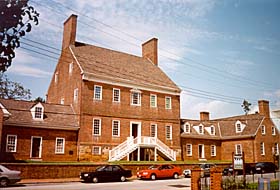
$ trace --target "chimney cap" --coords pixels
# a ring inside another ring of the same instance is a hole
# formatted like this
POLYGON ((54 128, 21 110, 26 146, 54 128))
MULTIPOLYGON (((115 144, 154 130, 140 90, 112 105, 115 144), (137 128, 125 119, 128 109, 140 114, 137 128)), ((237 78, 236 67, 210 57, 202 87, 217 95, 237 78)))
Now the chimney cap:
POLYGON ((142 46, 143 46, 148 43, 152 41, 158 41, 158 39, 154 37, 154 38, 151 39, 143 43, 142 46))
POLYGON ((76 14, 72 14, 64 21, 64 25, 72 18, 77 18, 78 16, 76 14))

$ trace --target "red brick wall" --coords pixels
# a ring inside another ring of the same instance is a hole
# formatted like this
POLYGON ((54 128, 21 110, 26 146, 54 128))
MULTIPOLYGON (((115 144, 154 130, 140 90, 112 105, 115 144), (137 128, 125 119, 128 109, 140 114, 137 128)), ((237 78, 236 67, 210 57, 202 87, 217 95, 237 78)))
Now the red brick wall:
POLYGON ((33 136, 42 137, 42 158, 41 156, 42 161, 77 161, 77 131, 54 130, 23 127, 4 126, 3 130, 2 147, 4 157, 4 161, 23 160, 28 160, 32 158, 30 158, 31 144, 31 137, 33 136), (5 153, 6 140, 7 134, 13 135, 17 135, 17 151, 14 153, 5 153), (55 145, 57 137, 65 138, 65 154, 55 154, 55 145), (69 154, 69 151, 73 151, 72 155, 69 154))
POLYGON ((198 156, 199 151, 198 150, 198 146, 199 144, 203 144, 204 146, 205 159, 210 160, 221 160, 221 142, 217 140, 196 139, 187 138, 181 138, 182 144, 182 155, 184 160, 198 160, 199 158, 199 154, 198 156), (186 149, 186 144, 192 144, 192 156, 187 156, 186 149), (216 145, 216 156, 211 156, 211 145, 216 145))

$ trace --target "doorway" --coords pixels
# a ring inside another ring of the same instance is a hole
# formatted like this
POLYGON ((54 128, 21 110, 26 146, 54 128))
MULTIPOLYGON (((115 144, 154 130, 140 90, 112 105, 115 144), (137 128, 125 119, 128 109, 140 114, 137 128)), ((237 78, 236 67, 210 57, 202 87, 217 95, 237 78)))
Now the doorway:
POLYGON ((132 136, 134 138, 141 136, 141 122, 131 122, 130 125, 130 136, 132 136))
POLYGON ((33 137, 32 135, 31 142, 31 158, 41 158, 42 142, 42 137, 33 137))
POLYGON ((204 159, 204 155, 205 157, 204 152, 204 145, 203 144, 199 144, 198 147, 198 151, 199 159, 204 159))

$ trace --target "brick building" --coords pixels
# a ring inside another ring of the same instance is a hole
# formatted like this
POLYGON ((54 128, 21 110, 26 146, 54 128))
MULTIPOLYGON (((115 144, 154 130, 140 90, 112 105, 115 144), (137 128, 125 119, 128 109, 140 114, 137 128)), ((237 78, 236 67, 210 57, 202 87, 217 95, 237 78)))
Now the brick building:
POLYGON ((75 41, 76 34, 77 16, 73 15, 64 23, 64 30, 61 56, 59 60, 49 87, 47 95, 47 102, 50 103, 72 105, 79 118, 78 160, 119 160, 123 159, 134 160, 155 160, 159 159, 170 160, 175 160, 181 158, 180 135, 180 90, 158 66, 157 47, 157 39, 153 38, 142 45, 142 57, 136 56, 75 41))
POLYGON ((0 147, 0 160, 3 161, 27 160, 46 161, 77 161, 77 139, 79 126, 75 115, 71 106, 41 103, 37 103, 28 101, 24 101, 0 99, 0 137, 2 136, 0 147))
POLYGON ((279 155, 279 131, 273 122, 270 116, 269 106, 269 102, 264 100, 258 101, 259 107, 259 113, 244 115, 212 120, 210 120, 208 112, 200 112, 200 120, 194 120, 182 119, 182 126, 183 132, 181 136, 183 159, 186 160, 232 160, 232 151, 236 154, 242 154, 244 151, 246 162, 251 162, 274 161, 274 155, 279 155))

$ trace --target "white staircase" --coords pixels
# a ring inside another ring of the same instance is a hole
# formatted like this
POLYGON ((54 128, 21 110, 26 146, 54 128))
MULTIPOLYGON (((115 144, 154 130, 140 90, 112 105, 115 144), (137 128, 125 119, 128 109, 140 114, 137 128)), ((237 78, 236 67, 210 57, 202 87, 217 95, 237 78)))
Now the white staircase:
POLYGON ((140 136, 142 137, 137 137, 133 139, 133 137, 128 137, 127 140, 122 143, 116 147, 109 151, 109 161, 116 161, 120 160, 125 157, 129 154, 136 150, 137 148, 144 147, 149 148, 153 147, 157 150, 159 151, 171 160, 174 161, 176 161, 176 152, 170 148, 157 138, 155 137, 140 136))

